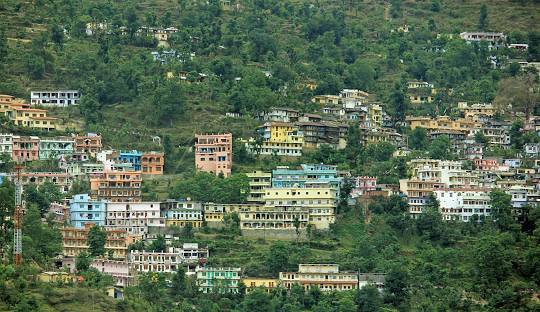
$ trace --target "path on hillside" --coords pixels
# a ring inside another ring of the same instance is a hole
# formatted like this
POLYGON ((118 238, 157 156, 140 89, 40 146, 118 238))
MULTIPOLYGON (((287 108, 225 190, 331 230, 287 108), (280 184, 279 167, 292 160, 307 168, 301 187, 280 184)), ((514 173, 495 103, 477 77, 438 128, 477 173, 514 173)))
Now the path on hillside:
POLYGON ((390 20, 390 4, 386 4, 385 6, 384 13, 384 18, 386 21, 390 20))

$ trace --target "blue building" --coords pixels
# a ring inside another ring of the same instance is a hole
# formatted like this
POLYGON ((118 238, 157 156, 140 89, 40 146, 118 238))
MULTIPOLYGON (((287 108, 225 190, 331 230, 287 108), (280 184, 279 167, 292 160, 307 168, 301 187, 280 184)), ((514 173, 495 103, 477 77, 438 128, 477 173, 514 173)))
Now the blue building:
POLYGON ((124 163, 130 163, 133 165, 133 169, 136 171, 140 171, 141 170, 141 166, 142 152, 136 151, 137 150, 133 150, 131 151, 121 151, 118 158, 119 162, 124 163))
POLYGON ((103 201, 95 200, 91 199, 88 194, 78 194, 73 197, 70 201, 70 217, 71 225, 78 228, 83 228, 85 223, 95 223, 96 225, 103 226, 105 225, 106 211, 106 203, 103 201))
POLYGON ((337 175, 337 166, 333 165, 315 164, 302 164, 300 169, 290 169, 286 166, 280 167, 272 171, 272 188, 280 188, 297 187, 301 188, 322 187, 334 187, 339 191, 342 178, 337 175))

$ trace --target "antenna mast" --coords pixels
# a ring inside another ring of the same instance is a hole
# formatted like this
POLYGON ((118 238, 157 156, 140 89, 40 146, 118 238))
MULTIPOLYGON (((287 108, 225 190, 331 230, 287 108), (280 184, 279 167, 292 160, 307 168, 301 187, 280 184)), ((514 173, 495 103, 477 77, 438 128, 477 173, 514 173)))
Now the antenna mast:
POLYGON ((22 165, 16 165, 15 170, 16 170, 15 191, 15 202, 14 225, 14 244, 13 248, 14 258, 14 263, 18 266, 22 264, 22 217, 23 213, 22 194, 23 192, 20 174, 22 169, 22 165))

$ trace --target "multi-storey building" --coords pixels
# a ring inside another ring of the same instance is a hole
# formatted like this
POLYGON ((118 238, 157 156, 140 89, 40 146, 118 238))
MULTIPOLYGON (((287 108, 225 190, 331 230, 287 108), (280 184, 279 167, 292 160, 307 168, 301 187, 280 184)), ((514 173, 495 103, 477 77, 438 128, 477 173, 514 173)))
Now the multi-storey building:
POLYGON ((47 106, 62 107, 66 107, 74 105, 78 105, 80 100, 80 95, 79 91, 75 90, 59 90, 57 91, 31 91, 31 104, 34 105, 47 106))
POLYGON ((506 122, 501 122, 493 120, 484 123, 479 131, 485 136, 489 145, 494 146, 505 148, 509 147, 510 143, 510 137, 509 132, 511 125, 506 122))
POLYGON ((156 152, 150 152, 148 153, 143 153, 141 160, 141 166, 142 174, 163 175, 164 171, 164 164, 165 162, 164 153, 156 152))
POLYGON ((242 212, 258 211, 263 209, 263 205, 258 203, 240 204, 226 204, 208 203, 204 203, 203 206, 204 216, 204 220, 208 226, 213 227, 218 227, 222 225, 224 220, 224 217, 229 214, 236 213, 240 214, 242 212))
POLYGON ((73 182, 73 178, 70 174, 62 172, 22 172, 20 175, 23 186, 31 184, 35 185, 40 186, 46 182, 52 183, 57 186, 62 193, 66 193, 70 191, 73 182))
POLYGON ((102 148, 102 136, 94 133, 89 133, 86 135, 78 135, 74 136, 75 144, 75 152, 91 155, 92 157, 96 157, 96 155, 102 148))
POLYGON ((378 128, 361 126, 359 129, 360 131, 361 140, 360 142, 364 147, 370 144, 374 144, 382 142, 387 142, 397 147, 401 147, 404 146, 405 141, 403 136, 396 131, 395 129, 391 128, 386 128, 384 127, 378 128))
POLYGON ((105 227, 112 229, 123 230, 127 231, 129 235, 134 236, 143 237, 148 233, 149 227, 165 227, 165 218, 161 215, 160 202, 109 202, 106 204, 107 210, 105 227))
POLYGON ((427 82, 417 81, 411 81, 407 83, 408 94, 411 104, 416 104, 429 103, 433 102, 434 97, 436 94, 436 90, 432 84, 427 82))
POLYGON ((472 132, 475 129, 481 129, 481 123, 470 119, 460 118, 453 120, 448 116, 438 116, 437 118, 425 117, 415 117, 409 116, 405 118, 410 125, 413 130, 418 127, 424 128, 430 132, 433 131, 447 130, 458 131, 468 134, 472 132))
POLYGON ((241 268, 210 267, 196 267, 196 281, 199 291, 206 293, 238 293, 240 281, 241 268))
POLYGON ((300 169, 291 169, 287 166, 280 166, 276 169, 272 171, 272 187, 277 188, 288 187, 303 188, 326 187, 332 187, 339 191, 342 180, 337 174, 337 166, 333 165, 315 164, 302 164, 300 169))
POLYGON ((49 215, 53 216, 53 221, 59 224, 63 224, 70 221, 70 210, 68 205, 63 203, 52 202, 49 207, 48 214, 49 215))
POLYGON ((215 173, 216 175, 223 174, 223 176, 227 177, 231 174, 232 166, 232 146, 233 138, 231 133, 227 133, 223 134, 196 134, 195 139, 195 163, 196 169, 201 171, 215 173))
POLYGON ((271 187, 272 174, 270 173, 259 171, 255 171, 245 174, 250 179, 249 184, 250 189, 249 194, 247 200, 249 202, 264 202, 264 195, 267 188, 271 187))
POLYGON ((458 102, 458 108, 465 118, 468 118, 476 120, 480 120, 493 117, 495 115, 496 111, 495 107, 490 103, 489 104, 483 103, 477 103, 469 105, 467 102, 458 102))
POLYGON ((310 209, 306 207, 297 207, 278 206, 274 207, 262 207, 258 210, 243 211, 239 213, 240 221, 240 229, 243 230, 288 230, 292 233, 298 229, 300 231, 304 231, 310 223, 310 209))
POLYGON ((121 151, 119 154, 118 161, 122 163, 131 163, 135 171, 140 171, 141 169, 141 164, 142 152, 136 151, 137 150, 133 150, 131 151, 121 151))
POLYGON ((261 113, 259 116, 259 119, 264 121, 283 122, 287 123, 294 122, 298 121, 300 114, 298 110, 287 108, 278 108, 272 107, 269 111, 261 113))
POLYGON ((280 272, 279 277, 282 287, 289 289, 294 285, 297 284, 303 287, 306 291, 313 287, 317 287, 322 291, 347 291, 357 289, 359 285, 358 272, 340 272, 338 264, 299 264, 298 272, 280 272))
POLYGON ((303 134, 304 143, 303 148, 318 148, 322 145, 329 145, 337 149, 341 149, 345 148, 348 129, 348 125, 329 121, 301 121, 296 123, 299 132, 303 134))
POLYGON ((472 216, 475 215, 479 217, 489 216, 491 212, 489 189, 469 188, 445 188, 433 191, 439 203, 439 208, 444 220, 454 220, 467 222, 470 221, 472 216))
POLYGON ((63 155, 72 155, 74 151, 74 142, 73 138, 67 137, 60 137, 56 138, 44 138, 40 139, 39 152, 39 160, 57 159, 63 155))
POLYGON ((20 136, 13 136, 12 159, 13 161, 18 162, 32 161, 39 160, 39 138, 32 136, 28 137, 20 136))
POLYGON ((359 289, 369 285, 375 286, 379 291, 383 291, 386 279, 386 274, 382 273, 360 273, 358 274, 359 284, 359 289))
POLYGON ((195 228, 201 227, 203 223, 203 206, 201 202, 197 202, 189 200, 183 200, 175 201, 169 200, 161 203, 163 213, 166 217, 166 225, 170 227, 172 225, 180 227, 184 227, 190 224, 195 228))
POLYGON ((250 152, 262 155, 268 155, 287 156, 298 157, 302 155, 302 149, 304 145, 304 136, 297 126, 291 123, 277 122, 268 122, 257 129, 260 141, 256 140, 249 142, 247 147, 250 152))
POLYGON ((31 108, 30 105, 18 100, 11 96, 0 96, 0 114, 3 113, 15 126, 33 128, 47 131, 57 129, 57 118, 49 117, 47 110, 31 108))
POLYGON ((91 199, 88 194, 79 194, 74 196, 69 200, 70 208, 70 219, 71 225, 77 228, 81 228, 85 227, 85 224, 95 224, 99 226, 104 226, 106 218, 106 204, 104 201, 91 199))
POLYGON ((142 180, 140 171, 126 171, 122 172, 104 172, 91 174, 90 183, 92 195, 111 202, 141 202, 141 188, 142 180))
POLYGON ((289 223, 283 217, 289 215, 282 213, 290 210, 296 210, 309 213, 309 223, 317 229, 328 229, 330 225, 335 222, 335 209, 337 205, 337 193, 335 188, 328 187, 306 188, 296 188, 292 187, 288 188, 273 188, 267 189, 265 196, 265 202, 264 211, 272 211, 272 213, 267 214, 268 218, 273 217, 274 224, 267 224, 273 228, 285 228, 289 223), (283 212, 279 213, 280 209, 283 212))
POLYGON ((408 162, 409 172, 412 178, 400 180, 400 190, 408 197, 409 207, 409 212, 414 219, 423 212, 424 207, 430 204, 429 199, 435 190, 446 188, 465 188, 478 187, 479 183, 479 179, 478 174, 462 169, 462 162, 454 161, 445 161, 429 159, 416 159, 408 162))
POLYGON ((0 154, 6 154, 10 156, 11 157, 12 156, 13 144, 13 134, 0 134, 0 154))
POLYGON ((377 177, 361 176, 359 176, 352 179, 352 181, 354 186, 351 191, 351 197, 356 198, 368 193, 377 189, 377 177))
POLYGON ((146 251, 132 250, 130 251, 128 260, 129 262, 137 272, 149 272, 172 273, 176 273, 180 267, 187 267, 189 270, 194 268, 198 263, 206 260, 209 255, 207 248, 200 248, 197 244, 185 243, 182 248, 177 248, 171 247, 164 251, 146 251))
MULTIPOLYGON (((65 227, 61 229, 63 240, 63 255, 69 257, 76 257, 82 252, 88 252, 89 247, 88 244, 88 233, 90 229, 95 224, 85 224, 84 228, 65 227)), ((110 230, 106 229, 107 236, 105 246, 107 256, 110 251, 114 259, 126 259, 128 247, 128 236, 126 231, 120 230, 110 230)))

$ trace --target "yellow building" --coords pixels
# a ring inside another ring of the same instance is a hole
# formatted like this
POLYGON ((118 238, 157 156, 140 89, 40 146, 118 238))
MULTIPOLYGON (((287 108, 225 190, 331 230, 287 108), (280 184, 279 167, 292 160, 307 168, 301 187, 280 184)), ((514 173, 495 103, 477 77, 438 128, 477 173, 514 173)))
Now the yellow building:
POLYGON ((39 274, 39 279, 41 282, 50 283, 67 283, 72 282, 74 281, 74 277, 70 274, 66 272, 43 272, 39 274))
POLYGON ((0 113, 3 113, 15 125, 21 127, 25 127, 44 130, 54 130, 58 128, 57 123, 59 118, 50 117, 47 110, 41 109, 31 108, 29 104, 24 103, 12 96, 6 95, 0 95, 0 113))
POLYGON ((262 140, 259 144, 253 141, 249 144, 248 149, 256 153, 263 155, 273 155, 298 157, 302 155, 302 150, 304 143, 304 138, 303 133, 299 130, 297 126, 291 123, 281 122, 268 122, 257 129, 262 140))
POLYGON ((490 103, 489 104, 483 103, 477 103, 469 105, 467 102, 459 102, 458 107, 459 111, 463 113, 464 118, 477 120, 482 117, 492 117, 495 115, 496 111, 495 107, 490 103))
POLYGON ((259 171, 253 171, 255 172, 246 173, 246 175, 250 180, 249 184, 250 188, 249 194, 247 200, 249 202, 264 202, 264 196, 266 189, 271 187, 271 173, 259 171))
POLYGON ((423 128, 429 131, 439 131, 443 130, 448 131, 458 131, 462 132, 466 134, 470 133, 472 130, 481 128, 481 123, 470 119, 459 118, 455 120, 451 120, 449 116, 438 116, 437 118, 425 117, 416 117, 408 116, 406 119, 410 126, 413 130, 418 127, 423 128))
POLYGON ((204 221, 210 226, 214 226, 221 225, 223 222, 226 214, 246 212, 259 211, 263 209, 263 205, 258 203, 242 204, 227 204, 207 203, 203 204, 204 217, 204 221))
MULTIPOLYGON (((85 224, 84 228, 65 227, 61 229, 63 240, 63 255, 69 257, 76 257, 82 252, 88 252, 89 247, 88 244, 88 233, 93 224, 85 224)), ((106 229, 107 236, 105 246, 106 253, 108 256, 109 251, 112 252, 113 258, 118 259, 126 259, 128 247, 128 235, 126 230, 112 230, 106 229)))
POLYGON ((407 83, 409 99, 411 104, 415 104, 432 103, 435 96, 437 92, 433 85, 427 82, 419 81, 411 81, 407 83))
POLYGON ((349 271, 345 272, 339 270, 339 265, 335 264, 299 264, 298 272, 279 272, 279 279, 283 288, 291 289, 294 284, 302 286, 306 291, 313 287, 318 287, 322 292, 333 291, 348 291, 358 289, 359 285, 359 279, 358 272, 349 271))
POLYGON ((312 102, 318 104, 327 105, 331 105, 335 106, 343 104, 342 99, 339 95, 317 95, 311 99, 312 102))
POLYGON ((269 293, 274 289, 278 287, 280 287, 280 283, 279 279, 261 278, 246 277, 241 279, 242 283, 246 286, 246 292, 248 293, 252 291, 257 288, 261 288, 268 293, 269 293))
MULTIPOLYGON (((322 188, 271 188, 266 190, 264 210, 276 210, 276 208, 285 208, 285 210, 302 209, 306 209, 309 215, 308 223, 312 225, 317 229, 328 229, 330 225, 335 222, 335 209, 337 205, 337 194, 336 189, 332 188, 320 187, 322 188)), ((264 219, 255 217, 255 221, 264 222, 268 228, 279 228, 277 229, 287 228, 294 229, 291 225, 291 220, 286 220, 287 214, 275 212, 271 214, 265 215, 264 219), (268 222, 269 220, 274 222, 268 222)))
POLYGON ((382 121, 383 111, 381 106, 377 104, 370 104, 368 108, 368 118, 369 120, 371 125, 377 127, 382 127, 382 121))

